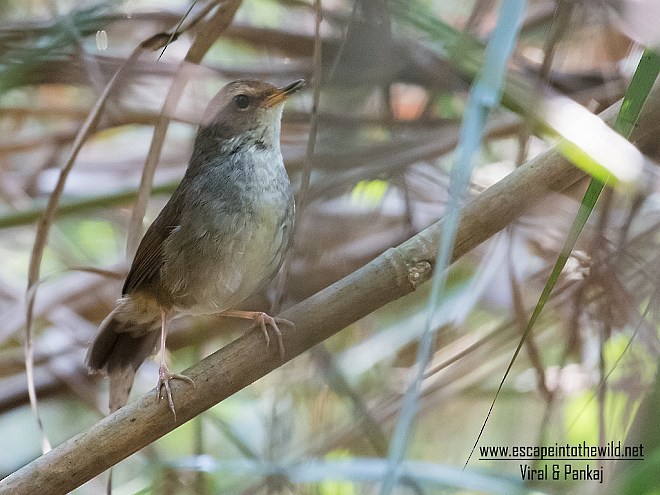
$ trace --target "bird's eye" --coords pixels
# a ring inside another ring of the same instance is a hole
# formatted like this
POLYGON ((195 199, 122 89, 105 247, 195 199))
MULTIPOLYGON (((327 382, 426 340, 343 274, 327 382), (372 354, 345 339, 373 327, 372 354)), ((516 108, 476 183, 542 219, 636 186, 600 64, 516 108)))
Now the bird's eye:
POLYGON ((235 103, 239 109, 244 109, 248 107, 250 102, 249 98, 247 95, 243 94, 239 94, 233 98, 235 103))

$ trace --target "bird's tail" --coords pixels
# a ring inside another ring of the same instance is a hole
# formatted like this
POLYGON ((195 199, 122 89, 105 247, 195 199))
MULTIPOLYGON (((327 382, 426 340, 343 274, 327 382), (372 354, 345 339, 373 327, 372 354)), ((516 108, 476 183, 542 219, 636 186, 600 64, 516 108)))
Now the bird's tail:
POLYGON ((159 336, 158 330, 160 323, 156 318, 150 322, 144 322, 136 323, 118 318, 118 307, 107 316, 100 326, 97 335, 91 343, 86 354, 85 363, 90 372, 108 374, 110 383, 110 394, 109 403, 110 411, 114 412, 127 403, 136 371, 145 359, 154 352, 159 336))

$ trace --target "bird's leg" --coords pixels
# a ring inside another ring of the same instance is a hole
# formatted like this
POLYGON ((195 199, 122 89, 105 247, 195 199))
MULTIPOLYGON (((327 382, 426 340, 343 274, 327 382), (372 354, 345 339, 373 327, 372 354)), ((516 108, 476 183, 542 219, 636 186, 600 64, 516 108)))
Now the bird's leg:
POLYGON ((194 386, 193 380, 184 375, 172 373, 170 372, 166 362, 166 340, 170 318, 167 310, 161 308, 161 328, 160 351, 160 356, 159 377, 158 384, 156 389, 159 400, 167 397, 169 407, 173 414, 175 422, 176 420, 176 413, 169 380, 176 379, 184 381, 194 386), (163 388, 165 391, 165 395, 163 395, 163 388))
POLYGON ((267 325, 270 326, 277 339, 279 352, 282 359, 284 358, 284 348, 281 331, 278 326, 278 324, 288 325, 293 327, 294 325, 291 321, 281 318, 274 318, 263 312, 254 311, 230 310, 220 314, 223 316, 234 317, 253 320, 253 324, 251 328, 260 328, 265 338, 267 347, 270 345, 270 337, 267 329, 267 325))

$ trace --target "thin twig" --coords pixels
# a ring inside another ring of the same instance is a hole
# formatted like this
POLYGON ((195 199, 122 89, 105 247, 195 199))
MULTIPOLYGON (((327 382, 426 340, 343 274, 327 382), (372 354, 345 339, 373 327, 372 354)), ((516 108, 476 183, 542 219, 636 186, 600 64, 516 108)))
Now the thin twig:
POLYGON ((94 129, 101 115, 109 96, 126 71, 137 59, 145 49, 150 49, 161 41, 162 35, 156 35, 142 43, 135 49, 126 61, 115 73, 104 89, 82 126, 75 139, 68 157, 60 172, 57 183, 49 198, 48 205, 37 225, 36 234, 29 265, 26 293, 26 333, 25 350, 26 370, 31 407, 37 420, 42 436, 42 449, 45 452, 51 449, 44 430, 37 406, 37 399, 33 381, 33 350, 32 319, 40 272, 42 258, 47 242, 49 232, 53 222, 66 181, 81 148, 94 129))
POLYGON ((296 204, 296 220, 294 224, 293 239, 293 244, 284 261, 281 274, 278 281, 277 296, 272 308, 272 312, 278 312, 281 307, 285 297, 287 284, 290 273, 290 267, 292 255, 295 251, 297 235, 299 230, 306 205, 310 182, 310 178, 318 131, 318 111, 322 81, 322 42, 320 32, 320 28, 323 17, 323 13, 321 0, 315 0, 315 35, 313 59, 313 98, 310 123, 310 129, 307 142, 299 192, 296 204))
MULTIPOLYGON (((170 121, 169 116, 173 114, 188 79, 188 71, 180 70, 176 75, 170 87, 158 119, 155 125, 151 143, 143 170, 137 198, 132 213, 128 229, 127 244, 127 257, 130 258, 135 252, 142 236, 142 225, 156 170, 170 121)), ((231 23, 242 0, 228 0, 218 6, 216 11, 207 22, 203 24, 190 47, 181 65, 188 63, 199 63, 213 43, 225 30, 231 23)), ((191 20, 183 30, 193 27, 217 4, 210 2, 207 6, 191 20)))

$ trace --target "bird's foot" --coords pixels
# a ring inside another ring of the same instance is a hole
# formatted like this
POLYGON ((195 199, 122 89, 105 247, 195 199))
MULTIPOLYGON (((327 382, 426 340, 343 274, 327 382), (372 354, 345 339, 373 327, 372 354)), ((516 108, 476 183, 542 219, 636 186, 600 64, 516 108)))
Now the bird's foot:
POLYGON ((187 376, 181 374, 171 373, 168 368, 164 363, 161 363, 159 370, 159 380, 156 389, 157 395, 159 400, 167 398, 170 409, 176 422, 176 413, 171 389, 170 384, 170 380, 180 380, 189 383, 194 387, 195 385, 193 380, 187 376))
POLYGON ((278 344, 278 348, 281 359, 284 359, 284 346, 281 332, 277 324, 288 325, 292 327, 295 325, 291 321, 281 318, 274 317, 262 312, 253 312, 253 317, 254 322, 251 329, 260 328, 266 341, 266 346, 270 347, 271 338, 267 329, 267 325, 271 327, 278 344))
POLYGON ((253 320, 254 322, 249 331, 255 328, 260 328, 265 338, 267 347, 270 346, 271 338, 268 331, 267 326, 270 326, 274 334, 278 344, 279 353, 282 360, 284 359, 284 346, 281 332, 278 325, 287 325, 292 327, 296 326, 290 321, 282 318, 272 317, 264 312, 254 311, 231 310, 222 313, 223 316, 241 318, 253 320))

